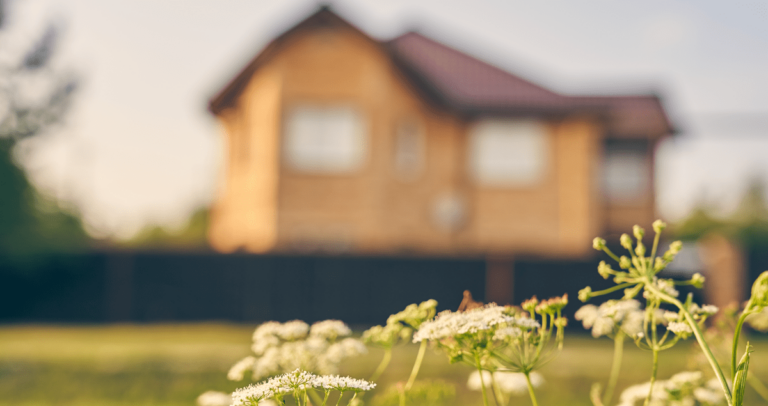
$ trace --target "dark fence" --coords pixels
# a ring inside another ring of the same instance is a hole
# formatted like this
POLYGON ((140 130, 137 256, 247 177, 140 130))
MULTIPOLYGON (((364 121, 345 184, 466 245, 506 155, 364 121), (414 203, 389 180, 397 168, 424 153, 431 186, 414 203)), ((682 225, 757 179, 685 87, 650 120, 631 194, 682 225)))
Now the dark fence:
MULTIPOLYGON (((220 320, 244 322, 300 319, 311 321, 333 318, 356 324, 382 324, 391 313, 401 310, 408 304, 432 298, 440 302, 440 309, 455 309, 461 301, 463 290, 470 290, 479 301, 485 297, 485 261, 481 259, 293 256, 225 255, 210 253, 94 253, 36 258, 32 265, 15 261, 0 260, 0 322, 107 322, 122 321, 139 322, 220 320)), ((579 306, 576 300, 577 291, 588 284, 596 288, 609 284, 597 275, 594 262, 519 260, 514 263, 514 297, 516 303, 535 294, 542 298, 569 293, 572 301, 567 313, 572 314, 579 306)))
MULTIPOLYGON (((74 255, 52 255, 25 260, 0 257, 0 322, 124 322, 199 321, 216 320, 242 322, 301 319, 311 321, 333 318, 356 324, 381 324, 391 314, 410 304, 433 298, 439 302, 439 309, 455 309, 461 301, 463 290, 470 290, 478 300, 485 300, 486 264, 483 259, 364 257, 226 255, 211 253, 102 253, 74 255)), ((513 296, 516 304, 533 295, 543 298, 569 293, 571 303, 565 310, 569 318, 581 306, 576 293, 587 284, 596 290, 611 286, 613 282, 604 280, 596 272, 597 259, 589 261, 566 261, 518 259, 514 262, 513 296)), ((760 249, 747 252, 749 268, 745 295, 758 274, 768 268, 768 252, 760 249)), ((700 301, 700 290, 684 289, 693 291, 700 301)))

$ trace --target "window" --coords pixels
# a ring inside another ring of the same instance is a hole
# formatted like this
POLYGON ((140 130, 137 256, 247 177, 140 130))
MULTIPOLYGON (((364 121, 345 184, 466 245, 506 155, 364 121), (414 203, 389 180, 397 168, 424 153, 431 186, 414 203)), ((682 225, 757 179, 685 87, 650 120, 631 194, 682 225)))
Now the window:
POLYGON ((364 122, 357 110, 348 106, 301 106, 290 109, 285 123, 284 158, 289 166, 300 171, 332 174, 353 172, 362 166, 366 158, 367 144, 364 122))
POLYGON ((504 186, 509 187, 530 185, 539 182, 544 176, 549 156, 546 128, 542 123, 531 120, 487 120, 479 123, 472 128, 469 141, 469 168, 473 177, 479 184, 489 186, 504 186))
POLYGON ((603 172, 603 188, 605 196, 609 201, 618 203, 627 202, 643 197, 647 192, 650 185, 650 174, 647 142, 640 140, 607 140, 605 146, 603 172))
POLYGON ((422 128, 416 120, 409 119, 401 121, 396 125, 394 155, 394 166, 395 172, 398 178, 405 181, 412 181, 419 177, 423 169, 424 164, 425 144, 424 136, 422 128))

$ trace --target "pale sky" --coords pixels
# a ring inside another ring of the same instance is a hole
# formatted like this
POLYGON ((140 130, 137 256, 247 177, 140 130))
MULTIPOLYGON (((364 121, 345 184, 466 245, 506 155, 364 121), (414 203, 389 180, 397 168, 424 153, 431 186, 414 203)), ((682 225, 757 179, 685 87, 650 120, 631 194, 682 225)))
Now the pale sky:
MULTIPOLYGON (((97 235, 127 237, 149 223, 179 228, 194 210, 211 202, 220 186, 224 150, 216 124, 205 109, 207 100, 272 38, 313 12, 317 2, 300 0, 265 1, 251 0, 17 0, 10 32, 17 38, 31 40, 49 20, 60 21, 65 27, 58 64, 82 76, 82 86, 65 125, 24 145, 19 156, 40 188, 77 209, 97 235)), ((376 38, 389 39, 411 28, 495 65, 561 92, 597 93, 657 91, 682 134, 659 149, 656 185, 660 214, 671 221, 684 217, 698 202, 705 201, 725 212, 733 208, 751 177, 768 178, 768 4, 765 0, 741 1, 677 1, 553 0, 547 1, 349 0, 331 2, 341 15, 376 38)))

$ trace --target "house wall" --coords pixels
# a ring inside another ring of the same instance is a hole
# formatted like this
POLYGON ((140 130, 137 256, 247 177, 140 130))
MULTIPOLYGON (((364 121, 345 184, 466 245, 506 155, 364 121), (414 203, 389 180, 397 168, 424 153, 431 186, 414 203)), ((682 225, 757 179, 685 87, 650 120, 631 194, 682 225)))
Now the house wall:
POLYGON ((334 175, 300 172, 286 164, 282 165, 279 186, 278 238, 276 250, 313 250, 371 252, 395 252, 413 250, 424 252, 444 253, 450 249, 452 236, 435 229, 429 218, 430 204, 436 195, 452 190, 455 179, 458 130, 457 118, 434 110, 425 104, 405 83, 380 47, 352 30, 337 28, 317 33, 297 34, 280 54, 270 63, 283 73, 282 105, 285 111, 298 104, 352 104, 359 109, 366 123, 367 131, 368 156, 361 170, 355 173, 334 175), (426 147, 425 166, 420 176, 412 181, 399 181, 394 172, 395 127, 399 120, 415 120, 424 131, 426 147))
POLYGON ((547 122, 548 165, 542 180, 530 186, 512 187, 484 187, 476 185, 469 179, 465 180, 465 186, 470 202, 470 213, 467 228, 462 234, 462 242, 474 251, 492 253, 516 252, 525 254, 570 255, 582 255, 590 249, 590 242, 602 226, 599 211, 601 200, 597 185, 601 132, 598 124, 586 118, 572 118, 547 122))
POLYGON ((230 252, 243 248, 252 252, 264 252, 273 248, 277 237, 277 185, 279 177, 279 134, 280 98, 282 83, 281 71, 271 68, 266 68, 256 72, 240 99, 236 108, 229 109, 219 116, 227 147, 227 155, 223 186, 218 199, 212 208, 209 239, 213 247, 219 251, 230 252))

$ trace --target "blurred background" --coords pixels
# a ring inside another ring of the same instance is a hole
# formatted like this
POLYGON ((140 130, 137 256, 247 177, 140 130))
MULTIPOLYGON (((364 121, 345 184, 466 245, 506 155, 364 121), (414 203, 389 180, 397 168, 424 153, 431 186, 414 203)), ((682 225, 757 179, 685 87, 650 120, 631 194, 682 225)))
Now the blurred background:
MULTIPOLYGON (((260 321, 341 319, 356 326, 378 324, 409 303, 435 298, 443 309, 456 309, 466 288, 479 300, 516 304, 533 295, 546 297, 607 286, 594 269, 602 257, 591 250, 591 238, 600 235, 617 244, 619 234, 661 218, 671 224, 661 243, 683 238, 685 248, 666 276, 684 278, 701 271, 710 283, 696 298, 720 306, 745 299, 751 282, 768 267, 768 5, 765 1, 620 3, 605 1, 528 3, 495 1, 335 1, 328 6, 309 1, 192 1, 0 0, 0 324, 0 404, 189 404, 213 382, 226 386, 223 371, 246 352, 250 328, 260 321), (154 380, 173 382, 171 389, 153 386, 154 380), (58 382, 50 392, 38 389, 50 381, 58 382)), ((586 402, 586 376, 558 380, 586 402)))

